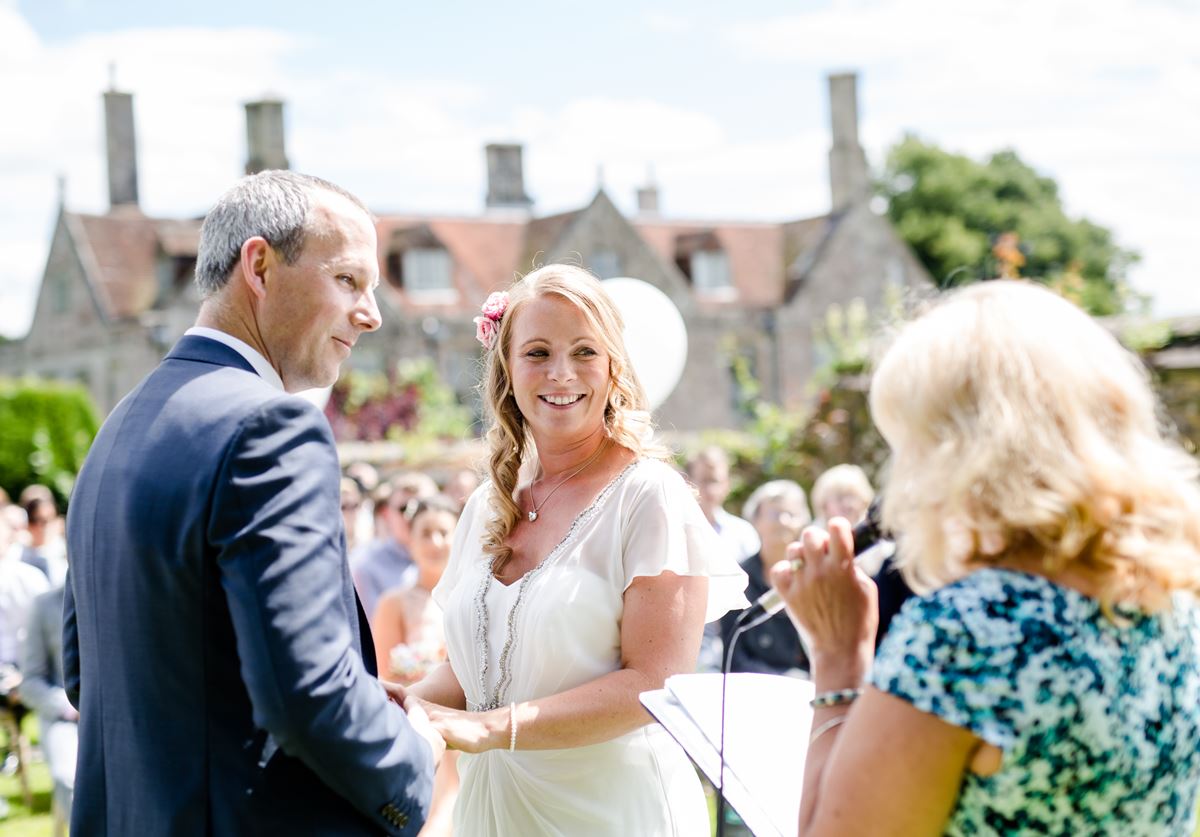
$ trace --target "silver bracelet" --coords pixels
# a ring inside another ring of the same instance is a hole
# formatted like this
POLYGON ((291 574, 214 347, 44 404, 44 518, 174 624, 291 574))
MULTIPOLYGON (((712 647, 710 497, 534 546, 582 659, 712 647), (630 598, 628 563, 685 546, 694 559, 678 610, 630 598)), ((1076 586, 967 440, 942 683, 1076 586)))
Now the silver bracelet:
POLYGON ((510 702, 510 734, 509 751, 511 752, 515 751, 517 736, 517 722, 515 716, 515 702, 510 702))
POLYGON ((809 747, 811 747, 821 736, 844 723, 848 717, 848 713, 844 713, 826 721, 810 734, 809 747))
POLYGON ((814 697, 810 702, 811 707, 814 709, 825 707, 833 707, 837 706, 848 705, 862 695, 862 688, 855 688, 853 689, 846 689, 824 692, 814 697))

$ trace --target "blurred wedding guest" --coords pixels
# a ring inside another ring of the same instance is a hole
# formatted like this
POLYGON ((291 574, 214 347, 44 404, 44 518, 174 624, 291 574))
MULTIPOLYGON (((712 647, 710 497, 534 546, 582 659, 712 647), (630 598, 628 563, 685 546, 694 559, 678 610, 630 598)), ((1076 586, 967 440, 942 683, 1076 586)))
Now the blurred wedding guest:
POLYGON ((363 502, 363 495, 358 483, 353 478, 343 477, 340 481, 340 506, 345 531, 347 550, 352 550, 359 544, 360 513, 363 502))
MULTIPOLYGON (((804 490, 794 481, 781 479, 764 483, 751 494, 743 508, 744 516, 753 524, 761 542, 761 549, 741 563, 749 578, 746 595, 751 602, 770 589, 769 576, 771 567, 785 558, 788 546, 798 538, 803 528, 810 523, 811 517, 804 490)), ((742 634, 734 646, 731 671, 794 675, 802 674, 807 668, 807 658, 796 631, 785 613, 779 612, 762 624, 742 634)), ((738 612, 729 612, 720 621, 722 648, 728 648, 738 612)))
POLYGON ((360 546, 350 557, 350 566, 355 585, 366 613, 373 614, 383 592, 396 586, 410 586, 416 581, 417 571, 410 557, 408 548, 409 532, 403 511, 408 502, 414 498, 430 496, 437 493, 436 483, 425 474, 417 472, 404 472, 389 480, 382 513, 383 530, 376 533, 375 539, 360 546))
POLYGON ((882 522, 899 536, 899 566, 926 595, 908 601, 874 656, 875 587, 852 562, 848 522, 835 518, 828 534, 813 527, 773 576, 808 644, 817 695, 804 779, 800 834, 974 834, 1192 835, 1200 783, 1200 494, 1198 463, 1162 434, 1146 370, 1112 335, 1071 304, 1038 285, 996 280, 954 292, 902 330, 875 370, 870 396, 872 417, 892 449, 882 522))
MULTIPOLYGON (((726 511, 724 505, 730 491, 730 468, 727 454, 723 448, 714 445, 703 448, 688 459, 685 470, 688 480, 696 489, 700 507, 706 519, 717 534, 727 554, 735 561, 742 563, 759 551, 760 543, 759 536, 751 523, 726 511)), ((698 660, 698 669, 702 671, 720 671, 723 663, 723 646, 720 622, 706 624, 698 660)))
MULTIPOLYGON (((443 574, 449 558, 452 537, 459 513, 459 505, 445 494, 410 500, 404 512, 409 529, 409 551, 417 570, 417 579, 413 586, 394 588, 384 593, 375 611, 371 624, 375 640, 378 665, 382 678, 407 685, 422 679, 433 667, 447 660, 442 611, 430 594, 443 574)), ((447 752, 435 775, 432 807, 420 837, 451 834, 453 805, 458 786, 457 753, 447 752)))
POLYGON ((20 656, 22 677, 20 696, 23 703, 35 712, 39 720, 41 748, 45 756, 52 783, 54 803, 60 822, 69 820, 74 790, 78 741, 78 711, 69 703, 64 687, 62 656, 62 618, 64 602, 64 587, 59 585, 33 599, 20 656))
POLYGON ((20 552, 12 549, 13 533, 6 518, 0 515, 0 666, 12 670, 19 670, 20 660, 20 650, 25 638, 31 608, 36 597, 50 589, 50 582, 42 571, 20 559, 20 552))
POLYGON ((473 468, 460 468, 453 473, 446 483, 443 493, 457 503, 461 509, 480 482, 478 473, 473 468))
POLYGON ((343 469, 343 474, 355 482, 361 494, 361 498, 355 530, 356 541, 359 545, 376 537, 374 506, 374 494, 380 486, 380 479, 377 469, 368 462, 359 460, 350 463, 343 469))
POLYGON ((445 643, 441 610, 431 597, 432 590, 440 579, 448 561, 452 536, 459 512, 456 503, 444 494, 410 500, 404 512, 409 531, 409 553, 417 572, 415 581, 412 585, 389 588, 380 598, 371 622, 380 670, 387 679, 406 684, 414 682, 424 676, 432 665, 445 661, 445 643))
POLYGON ((46 575, 52 586, 61 586, 65 580, 67 569, 64 539, 62 535, 61 518, 52 495, 47 490, 45 495, 36 492, 22 502, 27 518, 28 541, 22 555, 24 562, 39 569, 46 575))
POLYGON ((811 493, 812 505, 815 516, 815 523, 823 527, 833 517, 843 517, 853 525, 863 519, 875 493, 864 471, 859 466, 851 464, 839 464, 823 472, 814 483, 811 493))
POLYGON ((736 561, 743 561, 757 552, 760 544, 758 532, 751 523, 726 511, 724 505, 730 491, 730 465, 725 450, 718 446, 710 446, 701 450, 688 460, 686 470, 689 481, 696 487, 701 511, 736 561))

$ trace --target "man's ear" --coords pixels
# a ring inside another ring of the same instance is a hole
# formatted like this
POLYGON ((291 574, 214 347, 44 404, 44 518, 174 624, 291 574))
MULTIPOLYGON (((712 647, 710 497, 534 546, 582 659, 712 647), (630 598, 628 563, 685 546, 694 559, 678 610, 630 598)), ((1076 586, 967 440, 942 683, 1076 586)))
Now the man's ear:
POLYGON ((251 294, 260 299, 265 298, 268 272, 276 260, 276 254, 268 242, 263 237, 257 236, 248 239, 243 243, 240 252, 239 262, 241 277, 251 294))

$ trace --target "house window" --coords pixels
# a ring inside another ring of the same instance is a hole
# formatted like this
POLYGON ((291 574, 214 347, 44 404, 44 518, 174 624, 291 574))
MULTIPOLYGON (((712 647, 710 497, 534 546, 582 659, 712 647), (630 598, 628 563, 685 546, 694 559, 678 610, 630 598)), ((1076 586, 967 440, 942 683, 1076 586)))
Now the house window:
POLYGON ((620 256, 616 252, 608 250, 593 252, 590 261, 591 270, 601 279, 607 279, 621 276, 622 272, 620 256))
POLYGON ((709 294, 722 294, 733 290, 728 257, 724 250, 702 250, 691 254, 690 275, 694 286, 698 292, 709 294))
POLYGON ((401 256, 401 270, 402 284, 405 291, 417 295, 439 295, 453 294, 454 290, 451 280, 451 262, 448 252, 442 248, 413 247, 404 251, 401 256))

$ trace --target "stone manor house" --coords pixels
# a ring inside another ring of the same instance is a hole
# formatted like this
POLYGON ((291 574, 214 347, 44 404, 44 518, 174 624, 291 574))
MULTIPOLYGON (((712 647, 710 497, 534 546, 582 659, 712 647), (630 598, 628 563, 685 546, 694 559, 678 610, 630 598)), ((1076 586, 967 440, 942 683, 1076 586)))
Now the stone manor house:
MULTIPOLYGON (((681 383, 657 412, 664 428, 686 431, 743 424, 732 363, 734 352, 747 359, 768 400, 794 405, 811 396, 810 378, 820 359, 813 329, 831 305, 859 298, 878 307, 888 287, 927 286, 931 279, 886 220, 871 209, 868 165, 858 139, 856 75, 841 74, 828 77, 832 141, 829 156, 830 211, 822 216, 770 223, 729 220, 687 220, 661 217, 654 185, 637 190, 637 215, 626 217, 601 187, 587 205, 561 214, 539 216, 524 188, 521 145, 488 144, 486 202, 480 214, 462 218, 428 214, 382 215, 377 219, 383 327, 360 343, 350 363, 355 369, 384 370, 403 357, 428 356, 465 403, 473 403, 479 353, 471 320, 490 291, 502 289, 536 263, 566 260, 585 265, 602 278, 631 275, 657 286, 677 305, 688 328, 689 355, 681 383)), ((110 410, 160 359, 193 321, 200 301, 192 283, 201 218, 149 218, 139 207, 132 95, 112 90, 104 94, 110 210, 95 216, 60 207, 30 331, 26 337, 0 348, 0 374, 81 379, 103 412, 110 410)), ((247 103, 248 172, 287 167, 281 101, 247 103)))

